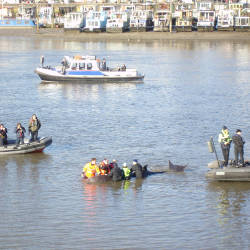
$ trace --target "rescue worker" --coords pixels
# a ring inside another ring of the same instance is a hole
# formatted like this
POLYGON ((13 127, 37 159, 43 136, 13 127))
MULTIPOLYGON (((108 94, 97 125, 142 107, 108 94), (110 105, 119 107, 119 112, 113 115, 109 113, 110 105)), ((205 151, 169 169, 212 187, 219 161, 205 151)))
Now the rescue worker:
POLYGON ((234 145, 235 161, 235 163, 237 167, 241 167, 244 166, 244 146, 245 142, 242 136, 242 132, 239 128, 238 130, 237 128, 236 133, 232 138, 234 145), (239 154, 240 156, 240 165, 239 162, 239 154))
POLYGON ((116 182, 117 181, 121 181, 123 176, 123 171, 119 168, 117 164, 116 164, 109 174, 110 177, 112 177, 112 180, 116 182))
POLYGON ((21 144, 19 145, 24 144, 24 138, 26 130, 21 124, 22 123, 17 123, 17 125, 15 129, 16 137, 17 138, 16 141, 16 148, 19 144, 21 144))
POLYGON ((110 172, 108 160, 106 158, 99 164, 100 174, 102 175, 106 175, 110 172))
POLYGON ((90 162, 84 165, 82 172, 82 177, 87 178, 91 178, 95 176, 96 174, 100 174, 100 170, 98 166, 96 164, 96 158, 92 158, 90 162))
POLYGON ((30 142, 37 141, 38 137, 38 130, 39 130, 41 126, 41 122, 40 121, 35 114, 33 114, 29 122, 29 131, 31 135, 30 142))
POLYGON ((123 179, 125 180, 129 180, 130 178, 130 170, 125 162, 124 164, 123 162, 123 169, 122 167, 123 173, 123 179))
POLYGON ((7 145, 7 131, 8 133, 7 128, 5 128, 3 124, 0 124, 0 146, 7 145))
POLYGON ((118 166, 117 162, 114 158, 111 163, 109 165, 109 172, 116 166, 118 166))
POLYGON ((135 173, 136 178, 142 178, 143 176, 143 170, 141 165, 140 162, 139 164, 137 160, 133 160, 132 166, 130 170, 132 173, 135 173))
POLYGON ((223 126, 223 127, 220 134, 219 133, 218 142, 220 143, 223 155, 224 161, 223 165, 226 166, 228 165, 229 155, 232 138, 230 137, 228 128, 225 126, 223 126))

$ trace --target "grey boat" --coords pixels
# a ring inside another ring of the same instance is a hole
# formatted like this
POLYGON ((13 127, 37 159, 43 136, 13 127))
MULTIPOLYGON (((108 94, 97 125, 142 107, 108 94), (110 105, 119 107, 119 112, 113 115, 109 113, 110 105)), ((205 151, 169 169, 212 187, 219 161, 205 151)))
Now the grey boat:
POLYGON ((2 155, 19 154, 23 154, 32 153, 41 152, 52 143, 52 137, 42 137, 44 138, 40 138, 38 141, 32 142, 25 141, 25 143, 21 145, 16 146, 15 141, 16 140, 8 140, 8 144, 4 146, 0 146, 0 156, 2 155))
POLYGON ((225 167, 221 167, 222 165, 222 161, 214 161, 210 163, 209 162, 208 167, 211 168, 206 174, 206 177, 211 180, 218 181, 250 181, 250 166, 247 164, 249 164, 247 161, 244 167, 237 167, 231 163, 227 166, 225 167))

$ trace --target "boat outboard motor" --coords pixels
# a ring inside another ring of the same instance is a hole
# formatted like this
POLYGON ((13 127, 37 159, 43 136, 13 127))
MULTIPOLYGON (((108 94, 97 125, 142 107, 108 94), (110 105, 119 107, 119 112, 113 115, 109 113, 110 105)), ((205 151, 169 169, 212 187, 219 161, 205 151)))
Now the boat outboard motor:
POLYGON ((44 66, 44 56, 41 56, 40 58, 40 62, 43 69, 44 66))

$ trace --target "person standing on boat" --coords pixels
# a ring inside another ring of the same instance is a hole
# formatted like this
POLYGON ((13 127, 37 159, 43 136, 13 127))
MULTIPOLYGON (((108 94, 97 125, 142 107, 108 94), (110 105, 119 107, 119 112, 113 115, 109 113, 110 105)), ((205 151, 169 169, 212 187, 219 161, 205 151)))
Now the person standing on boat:
POLYGON ((96 164, 96 158, 92 158, 90 162, 84 165, 82 172, 82 177, 87 178, 91 178, 95 176, 96 174, 100 174, 100 170, 98 166, 96 164))
POLYGON ((140 163, 139 164, 137 160, 133 160, 132 166, 130 170, 132 172, 130 173, 135 173, 136 178, 142 178, 143 176, 143 172, 142 165, 140 163))
POLYGON ((108 70, 107 69, 106 60, 104 57, 101 63, 101 69, 104 71, 108 70))
POLYGON ((38 139, 38 130, 39 130, 41 126, 41 122, 40 121, 35 114, 33 114, 29 122, 29 131, 31 135, 30 142, 37 141, 38 139))
POLYGON ((244 166, 244 146, 245 142, 242 136, 242 132, 239 128, 238 130, 237 128, 236 133, 232 138, 234 145, 235 161, 236 166, 244 166), (239 162, 239 154, 240 156, 240 165, 239 162))
POLYGON ((218 142, 220 143, 224 159, 224 161, 223 165, 226 166, 228 165, 229 155, 231 142, 232 140, 229 134, 229 131, 227 127, 225 126, 224 125, 220 133, 218 138, 218 142))
POLYGON ((21 145, 19 144, 24 144, 24 136, 26 131, 25 128, 20 124, 22 123, 17 123, 16 130, 15 128, 16 138, 17 138, 16 141, 16 146, 21 145))
POLYGON ((5 128, 3 124, 0 124, 0 146, 7 145, 7 131, 8 133, 7 128, 5 128))

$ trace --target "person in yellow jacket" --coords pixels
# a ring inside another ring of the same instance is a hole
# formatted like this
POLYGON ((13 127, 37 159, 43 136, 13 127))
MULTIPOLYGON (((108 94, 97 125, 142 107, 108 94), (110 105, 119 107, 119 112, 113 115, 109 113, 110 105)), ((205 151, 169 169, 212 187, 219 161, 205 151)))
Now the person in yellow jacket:
POLYGON ((84 165, 82 172, 82 177, 88 178, 92 178, 93 177, 97 174, 100 174, 100 170, 98 166, 96 164, 96 158, 92 158, 90 162, 84 165))
POLYGON ((130 178, 130 176, 131 172, 126 163, 123 163, 123 169, 122 167, 123 173, 123 177, 125 180, 129 180, 130 178))
POLYGON ((226 166, 228 165, 229 157, 230 147, 232 139, 229 133, 229 131, 227 127, 225 126, 224 125, 220 133, 218 138, 218 142, 220 143, 224 159, 224 161, 223 165, 226 166))

